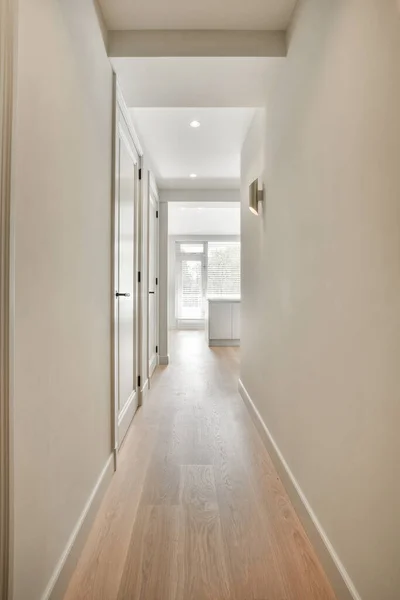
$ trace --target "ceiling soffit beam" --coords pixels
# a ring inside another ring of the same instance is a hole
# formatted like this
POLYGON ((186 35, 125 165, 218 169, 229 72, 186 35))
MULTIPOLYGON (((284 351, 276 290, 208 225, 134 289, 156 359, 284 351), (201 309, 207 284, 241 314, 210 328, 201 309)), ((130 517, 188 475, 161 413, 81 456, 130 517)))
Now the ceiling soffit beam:
POLYGON ((109 31, 108 38, 108 57, 142 57, 280 57, 286 57, 287 51, 286 32, 282 31, 192 30, 131 30, 127 31, 109 31))

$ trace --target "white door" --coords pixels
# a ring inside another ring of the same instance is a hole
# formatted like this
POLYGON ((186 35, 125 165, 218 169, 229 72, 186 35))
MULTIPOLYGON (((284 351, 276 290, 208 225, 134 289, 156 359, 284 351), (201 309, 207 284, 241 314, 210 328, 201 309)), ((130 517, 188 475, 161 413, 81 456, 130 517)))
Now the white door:
POLYGON ((138 186, 138 158, 131 141, 123 116, 120 112, 116 145, 116 183, 115 206, 115 322, 115 391, 117 420, 116 427, 116 446, 120 446, 137 409, 139 396, 137 383, 138 365, 138 296, 137 273, 137 208, 138 186))
POLYGON ((185 244, 179 244, 177 259, 176 284, 176 315, 178 328, 193 327, 198 328, 204 326, 205 298, 205 279, 204 275, 205 257, 203 250, 204 244, 185 244))
POLYGON ((158 237, 158 201, 153 192, 151 190, 149 202, 149 252, 148 259, 149 273, 148 277, 149 287, 148 312, 149 325, 148 340, 148 345, 149 365, 148 363, 149 379, 150 379, 157 365, 158 359, 158 237))

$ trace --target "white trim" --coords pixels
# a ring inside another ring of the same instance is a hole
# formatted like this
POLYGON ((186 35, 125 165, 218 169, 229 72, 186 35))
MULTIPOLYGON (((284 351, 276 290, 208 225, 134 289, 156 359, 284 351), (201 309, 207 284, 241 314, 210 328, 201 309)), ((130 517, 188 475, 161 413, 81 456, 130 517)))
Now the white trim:
POLYGON ((154 357, 152 361, 150 362, 149 367, 149 379, 151 379, 158 364, 158 355, 154 355, 154 357))
POLYGON ((150 216, 153 202, 158 216, 160 211, 159 202, 159 195, 156 180, 153 172, 149 170, 148 175, 147 219, 147 291, 147 358, 146 362, 147 376, 150 384, 151 378, 158 363, 158 358, 160 339, 159 296, 160 283, 159 262, 159 217, 156 217, 156 225, 155 229, 156 241, 155 270, 155 276, 158 282, 158 286, 154 284, 154 288, 156 305, 156 337, 155 344, 158 349, 157 352, 152 352, 150 348, 150 297, 149 293, 151 288, 150 275, 150 255, 151 251, 150 228, 150 216))
POLYGON ((158 188, 157 184, 156 179, 153 172, 149 170, 149 190, 154 196, 157 202, 159 202, 160 201, 158 188))
POLYGON ((117 470, 118 458, 118 448, 113 448, 113 452, 112 450, 113 456, 113 460, 114 472, 118 471, 117 470))
POLYGON ((118 442, 118 379, 116 371, 118 333, 116 325, 117 321, 117 305, 115 297, 115 292, 117 284, 118 270, 115 246, 117 237, 116 230, 116 225, 118 220, 117 209, 118 205, 117 198, 117 186, 116 177, 119 147, 117 134, 118 128, 117 80, 115 73, 113 71, 112 104, 112 166, 111 189, 111 242, 110 246, 111 266, 110 299, 110 303, 111 309, 110 314, 111 324, 110 328, 111 344, 111 429, 112 450, 115 458, 115 470, 117 470, 118 442))
POLYGON ((159 365, 165 366, 169 365, 169 355, 165 356, 161 356, 160 354, 159 359, 159 365))
MULTIPOLYGON (((144 301, 143 296, 147 291, 144 284, 144 255, 143 214, 143 204, 144 196, 143 189, 144 183, 143 170, 143 156, 139 156, 139 160, 137 178, 137 191, 138 197, 136 219, 137 219, 136 228, 136 236, 137 240, 136 245, 137 261, 135 271, 140 272, 141 276, 139 283, 135 274, 134 278, 137 291, 137 301, 138 303, 136 313, 137 324, 135 328, 137 340, 136 346, 137 350, 137 370, 136 377, 144 378, 144 372, 142 375, 143 362, 143 358, 145 354, 144 344, 146 336, 144 332, 143 313, 143 307, 144 301)), ((138 386, 138 408, 142 403, 142 396, 140 387, 138 386)))
POLYGON ((209 341, 209 347, 239 347, 240 345, 240 340, 238 339, 229 339, 225 340, 223 339, 219 339, 215 340, 211 339, 209 341))
POLYGON ((168 308, 169 302, 168 297, 169 289, 168 291, 169 279, 168 274, 169 268, 168 263, 169 259, 168 220, 168 203, 159 202, 159 291, 159 354, 164 357, 168 356, 168 308))
POLYGON ((72 574, 76 566, 81 552, 103 497, 113 476, 114 470, 114 458, 111 453, 106 463, 75 526, 57 565, 42 597, 42 600, 62 600, 67 588, 72 574))
POLYGON ((131 116, 126 104, 123 96, 117 80, 116 85, 116 89, 117 103, 120 109, 125 121, 135 147, 139 156, 142 157, 143 155, 143 149, 132 122, 131 116))
MULTIPOLYGON (((141 183, 139 179, 139 170, 141 166, 141 147, 131 122, 130 116, 114 73, 113 84, 113 142, 112 163, 113 167, 112 190, 112 237, 111 254, 113 267, 111 284, 112 296, 111 334, 112 346, 112 435, 113 451, 115 456, 125 437, 140 402, 141 396, 140 391, 137 387, 137 377, 140 373, 141 365, 141 288, 136 275, 141 267, 141 183), (134 236, 135 247, 134 252, 134 314, 134 338, 136 362, 134 366, 134 389, 121 412, 119 411, 118 348, 118 301, 115 295, 118 285, 119 268, 118 263, 118 232, 119 190, 117 181, 119 165, 119 155, 121 142, 127 149, 135 167, 134 236)), ((114 466, 117 468, 117 459, 114 466)))
POLYGON ((14 339, 14 235, 12 182, 14 177, 12 156, 13 148, 13 128, 15 113, 16 57, 17 37, 17 15, 16 2, 12 0, 1 0, 0 5, 0 531, 0 600, 7 600, 12 597, 13 553, 13 397, 14 339))
POLYGON ((136 412, 139 405, 139 392, 135 389, 131 394, 128 400, 119 414, 118 419, 118 438, 119 448, 122 444, 128 431, 136 412))
POLYGON ((146 380, 140 391, 140 405, 143 405, 146 401, 148 396, 150 384, 149 386, 149 379, 146 379, 146 380))
POLYGON ((311 540, 337 596, 338 600, 362 600, 355 586, 335 550, 300 486, 273 437, 241 380, 239 380, 238 391, 249 411, 251 417, 258 430, 263 441, 281 477, 287 492, 311 540))
MULTIPOLYGON (((173 251, 175 261, 173 269, 169 264, 169 279, 173 274, 174 282, 169 281, 169 287, 172 292, 172 282, 174 285, 174 313, 173 311, 174 321, 169 324, 174 324, 177 329, 202 329, 205 325, 205 301, 207 289, 208 248, 207 242, 202 241, 203 252, 197 253, 186 253, 180 252, 180 242, 176 242, 173 251), (201 316, 198 318, 190 318, 186 319, 178 316, 180 312, 180 301, 182 297, 183 271, 183 261, 195 261, 201 263, 201 292, 203 304, 201 308, 201 316)), ((171 253, 171 246, 169 243, 169 250, 171 253)), ((171 303, 172 298, 168 299, 171 303)))
POLYGON ((139 165, 140 155, 137 153, 136 148, 133 144, 133 140, 128 138, 128 129, 122 126, 121 121, 118 124, 118 132, 120 139, 124 141, 127 150, 131 158, 135 165, 139 165))

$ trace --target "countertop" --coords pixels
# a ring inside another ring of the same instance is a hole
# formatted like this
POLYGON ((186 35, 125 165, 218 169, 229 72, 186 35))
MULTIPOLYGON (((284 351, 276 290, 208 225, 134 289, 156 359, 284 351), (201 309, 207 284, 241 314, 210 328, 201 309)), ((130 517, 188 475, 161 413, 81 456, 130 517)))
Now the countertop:
POLYGON ((217 297, 208 297, 207 300, 209 302, 240 302, 241 300, 241 298, 237 296, 226 296, 222 297, 221 296, 217 297))

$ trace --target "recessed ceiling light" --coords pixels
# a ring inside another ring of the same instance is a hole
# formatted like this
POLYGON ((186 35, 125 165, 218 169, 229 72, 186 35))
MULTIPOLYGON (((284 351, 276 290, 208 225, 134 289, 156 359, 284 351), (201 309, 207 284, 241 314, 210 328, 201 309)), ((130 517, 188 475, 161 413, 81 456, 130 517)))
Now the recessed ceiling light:
POLYGON ((201 125, 199 121, 195 120, 194 119, 191 123, 190 121, 190 126, 193 128, 197 128, 201 125))
POLYGON ((190 173, 190 178, 196 178, 197 176, 197 174, 193 173, 191 175, 190 173))

